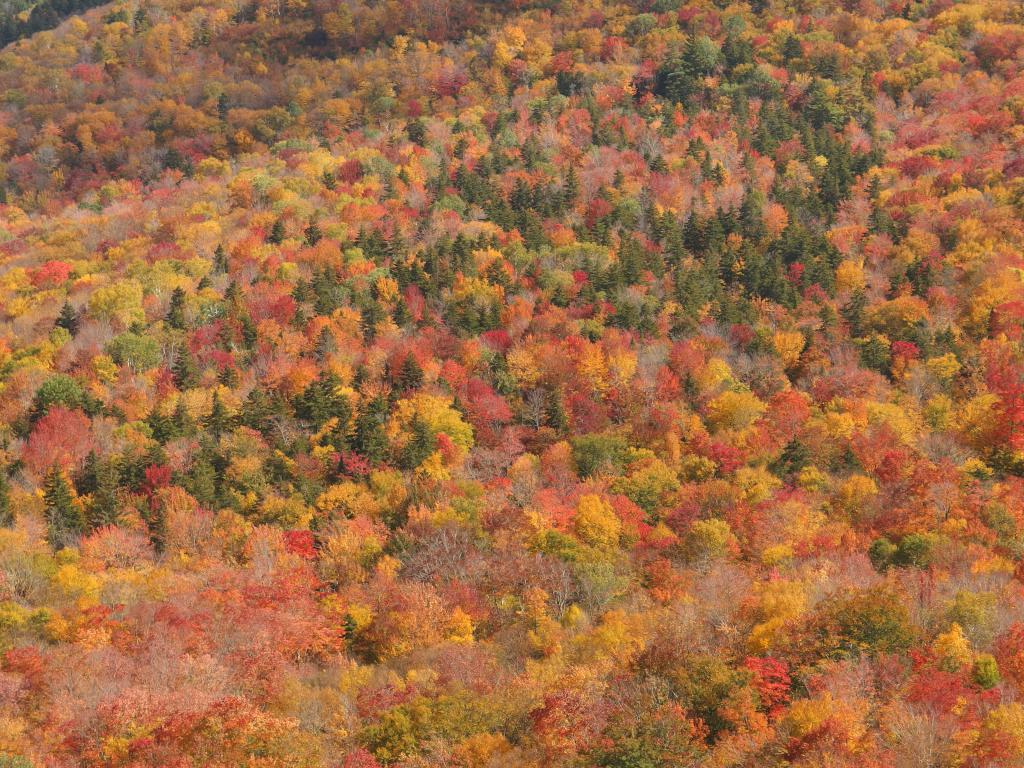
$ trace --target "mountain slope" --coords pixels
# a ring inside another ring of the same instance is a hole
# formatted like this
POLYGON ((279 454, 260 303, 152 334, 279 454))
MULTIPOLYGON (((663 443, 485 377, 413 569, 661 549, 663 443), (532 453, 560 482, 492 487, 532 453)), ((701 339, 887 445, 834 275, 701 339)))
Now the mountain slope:
POLYGON ((1012 765, 1024 758, 1024 605, 1019 578, 1024 518, 1024 18, 1017 2, 742 2, 204 2, 163 0, 96 7, 0 51, 0 588, 0 766, 345 766, 809 766, 1012 765))

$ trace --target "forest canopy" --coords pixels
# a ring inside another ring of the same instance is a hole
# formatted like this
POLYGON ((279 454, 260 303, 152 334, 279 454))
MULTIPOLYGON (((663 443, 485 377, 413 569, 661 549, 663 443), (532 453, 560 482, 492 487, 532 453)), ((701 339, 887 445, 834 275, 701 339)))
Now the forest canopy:
POLYGON ((238 0, 42 1, 0 8, 0 15, 0 319, 0 768, 676 768, 680 766, 906 768, 1024 764, 1024 12, 1014 0, 619 0, 238 0))

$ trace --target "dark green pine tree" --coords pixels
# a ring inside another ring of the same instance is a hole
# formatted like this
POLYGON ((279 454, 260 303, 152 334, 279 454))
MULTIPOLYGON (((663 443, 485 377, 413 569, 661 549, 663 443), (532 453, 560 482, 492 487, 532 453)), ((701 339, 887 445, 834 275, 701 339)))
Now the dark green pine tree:
POLYGON ((151 543, 158 554, 162 554, 165 550, 168 531, 166 505, 155 500, 144 512, 143 517, 147 526, 151 543))
POLYGON ((179 436, 176 432, 174 424, 170 416, 163 413, 158 409, 154 409, 149 415, 146 420, 152 431, 153 438, 162 444, 174 439, 179 436))
POLYGON ((419 416, 415 416, 410 426, 412 435, 402 452, 400 459, 400 466, 404 469, 412 470, 419 466, 432 454, 436 447, 436 440, 429 427, 419 416))
POLYGON ((240 421, 243 425, 267 435, 272 428, 274 415, 278 415, 275 407, 275 403, 263 389, 256 387, 251 390, 242 406, 240 412, 240 421))
POLYGON ((347 423, 351 416, 351 406, 347 397, 337 391, 341 384, 340 378, 331 373, 325 373, 307 387, 294 404, 296 415, 300 418, 310 422, 318 429, 331 418, 336 418, 340 421, 347 423))
POLYGON ((174 377, 175 384, 179 390, 185 390, 197 386, 199 379, 199 371, 195 360, 188 347, 181 347, 178 351, 174 362, 172 366, 172 373, 174 377))
POLYGON ((177 287, 172 293, 169 308, 166 317, 166 322, 169 327, 178 330, 182 330, 186 328, 185 313, 184 311, 186 295, 184 289, 177 287))
POLYGON ((305 241, 309 246, 315 246, 323 237, 323 233, 316 218, 314 217, 304 231, 305 241))
POLYGON ((98 461, 95 470, 95 488, 92 493, 92 499, 86 514, 86 521, 91 531, 104 526, 115 525, 120 522, 121 514, 117 493, 120 483, 120 473, 116 462, 109 460, 98 461))
POLYGON ((398 374, 397 382, 398 386, 401 391, 406 391, 418 389, 423 384, 424 374, 422 368, 413 355, 408 354, 403 361, 398 374))
POLYGON ((417 118, 408 122, 406 126, 406 132, 411 142, 420 146, 425 145, 426 135, 426 125, 422 119, 417 118))
POLYGON ((399 328, 403 327, 412 321, 412 317, 403 299, 399 299, 395 304, 394 308, 392 311, 392 319, 399 328))
POLYGON ((69 302, 65 302, 62 307, 55 323, 56 327, 65 328, 73 337, 77 334, 80 323, 78 312, 74 308, 69 302))
POLYGON ((0 526, 7 528, 11 527, 14 522, 14 514, 10 499, 10 485, 5 468, 0 467, 0 526))
POLYGON ((179 397, 172 413, 171 420, 174 426, 175 433, 179 436, 186 436, 192 434, 195 426, 193 420, 188 411, 184 398, 179 397))
POLYGON ((215 439, 219 439, 223 433, 227 431, 230 426, 230 417, 226 408, 220 398, 219 392, 215 391, 213 395, 211 410, 204 422, 204 426, 208 429, 215 439))
POLYGON ((233 389, 238 386, 240 379, 240 375, 238 369, 232 365, 224 367, 218 374, 217 379, 219 383, 226 387, 233 389))
POLYGON ((315 349, 315 355, 318 362, 322 363, 332 355, 338 351, 337 343, 329 328, 324 327, 318 336, 315 349))
POLYGON ((44 484, 44 514, 48 529, 47 539, 52 548, 56 550, 68 545, 83 532, 85 526, 82 512, 73 495, 72 489, 63 470, 56 463, 47 473, 44 484))
POLYGON ((283 220, 279 218, 275 221, 267 238, 267 242, 272 244, 279 245, 283 242, 286 236, 285 226, 283 220))
POLYGON ((97 485, 97 474, 100 460, 95 450, 91 450, 87 456, 81 468, 73 479, 74 488, 79 495, 87 495, 95 492, 97 485))
POLYGON ((552 392, 549 397, 545 416, 547 425, 560 433, 567 429, 568 425, 568 418, 563 405, 561 394, 557 392, 552 392))
POLYGON ((388 442, 382 426, 390 409, 387 400, 382 397, 378 397, 369 403, 364 412, 357 417, 353 445, 356 451, 370 461, 376 463, 382 461, 387 454, 388 442))
POLYGON ((782 453, 769 467, 774 474, 780 477, 788 477, 800 471, 810 460, 810 452, 802 442, 794 437, 785 447, 782 453))
POLYGON ((363 332, 364 340, 367 344, 372 343, 376 337, 377 329, 377 324, 386 317, 385 311, 377 301, 370 298, 361 309, 361 316, 360 323, 363 332))
POLYGON ((239 303, 241 296, 240 288, 235 280, 231 280, 226 287, 223 299, 226 308, 230 309, 239 303))
POLYGON ((570 166, 562 187, 561 204, 565 207, 572 206, 578 198, 580 190, 580 185, 577 173, 574 166, 570 166))
POLYGON ((226 274, 228 271, 229 265, 226 253, 222 245, 218 244, 214 253, 214 262, 213 267, 215 273, 222 274, 226 274))
POLYGON ((185 482, 185 487, 194 498, 202 505, 207 508, 215 508, 218 501, 218 473, 209 456, 202 454, 193 461, 185 482))
POLYGON ((247 350, 251 350, 255 349, 258 338, 258 328, 255 322, 247 312, 241 315, 239 319, 240 333, 243 347, 247 350))
POLYGON ((840 313, 843 318, 848 324, 851 337, 859 337, 864 335, 865 331, 865 325, 864 316, 868 303, 867 297, 863 290, 857 289, 851 296, 848 302, 841 308, 840 313))

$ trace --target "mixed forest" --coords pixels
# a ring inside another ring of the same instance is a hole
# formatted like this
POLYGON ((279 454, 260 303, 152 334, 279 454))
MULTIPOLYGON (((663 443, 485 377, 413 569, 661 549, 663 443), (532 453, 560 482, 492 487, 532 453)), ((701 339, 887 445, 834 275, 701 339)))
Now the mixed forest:
POLYGON ((1024 765, 1024 6, 1014 0, 126 0, 43 0, 0 8, 0 762, 0 768, 988 768, 1024 765))

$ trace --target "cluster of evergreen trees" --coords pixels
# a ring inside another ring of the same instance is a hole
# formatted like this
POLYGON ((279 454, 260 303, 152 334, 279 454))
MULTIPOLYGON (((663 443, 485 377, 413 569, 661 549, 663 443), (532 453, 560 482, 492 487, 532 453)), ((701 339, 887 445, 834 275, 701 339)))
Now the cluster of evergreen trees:
POLYGON ((0 46, 4 46, 12 42, 32 35, 38 32, 55 28, 68 17, 104 4, 105 0, 39 0, 31 9, 26 17, 22 19, 21 14, 7 13, 0 17, 0 46))

